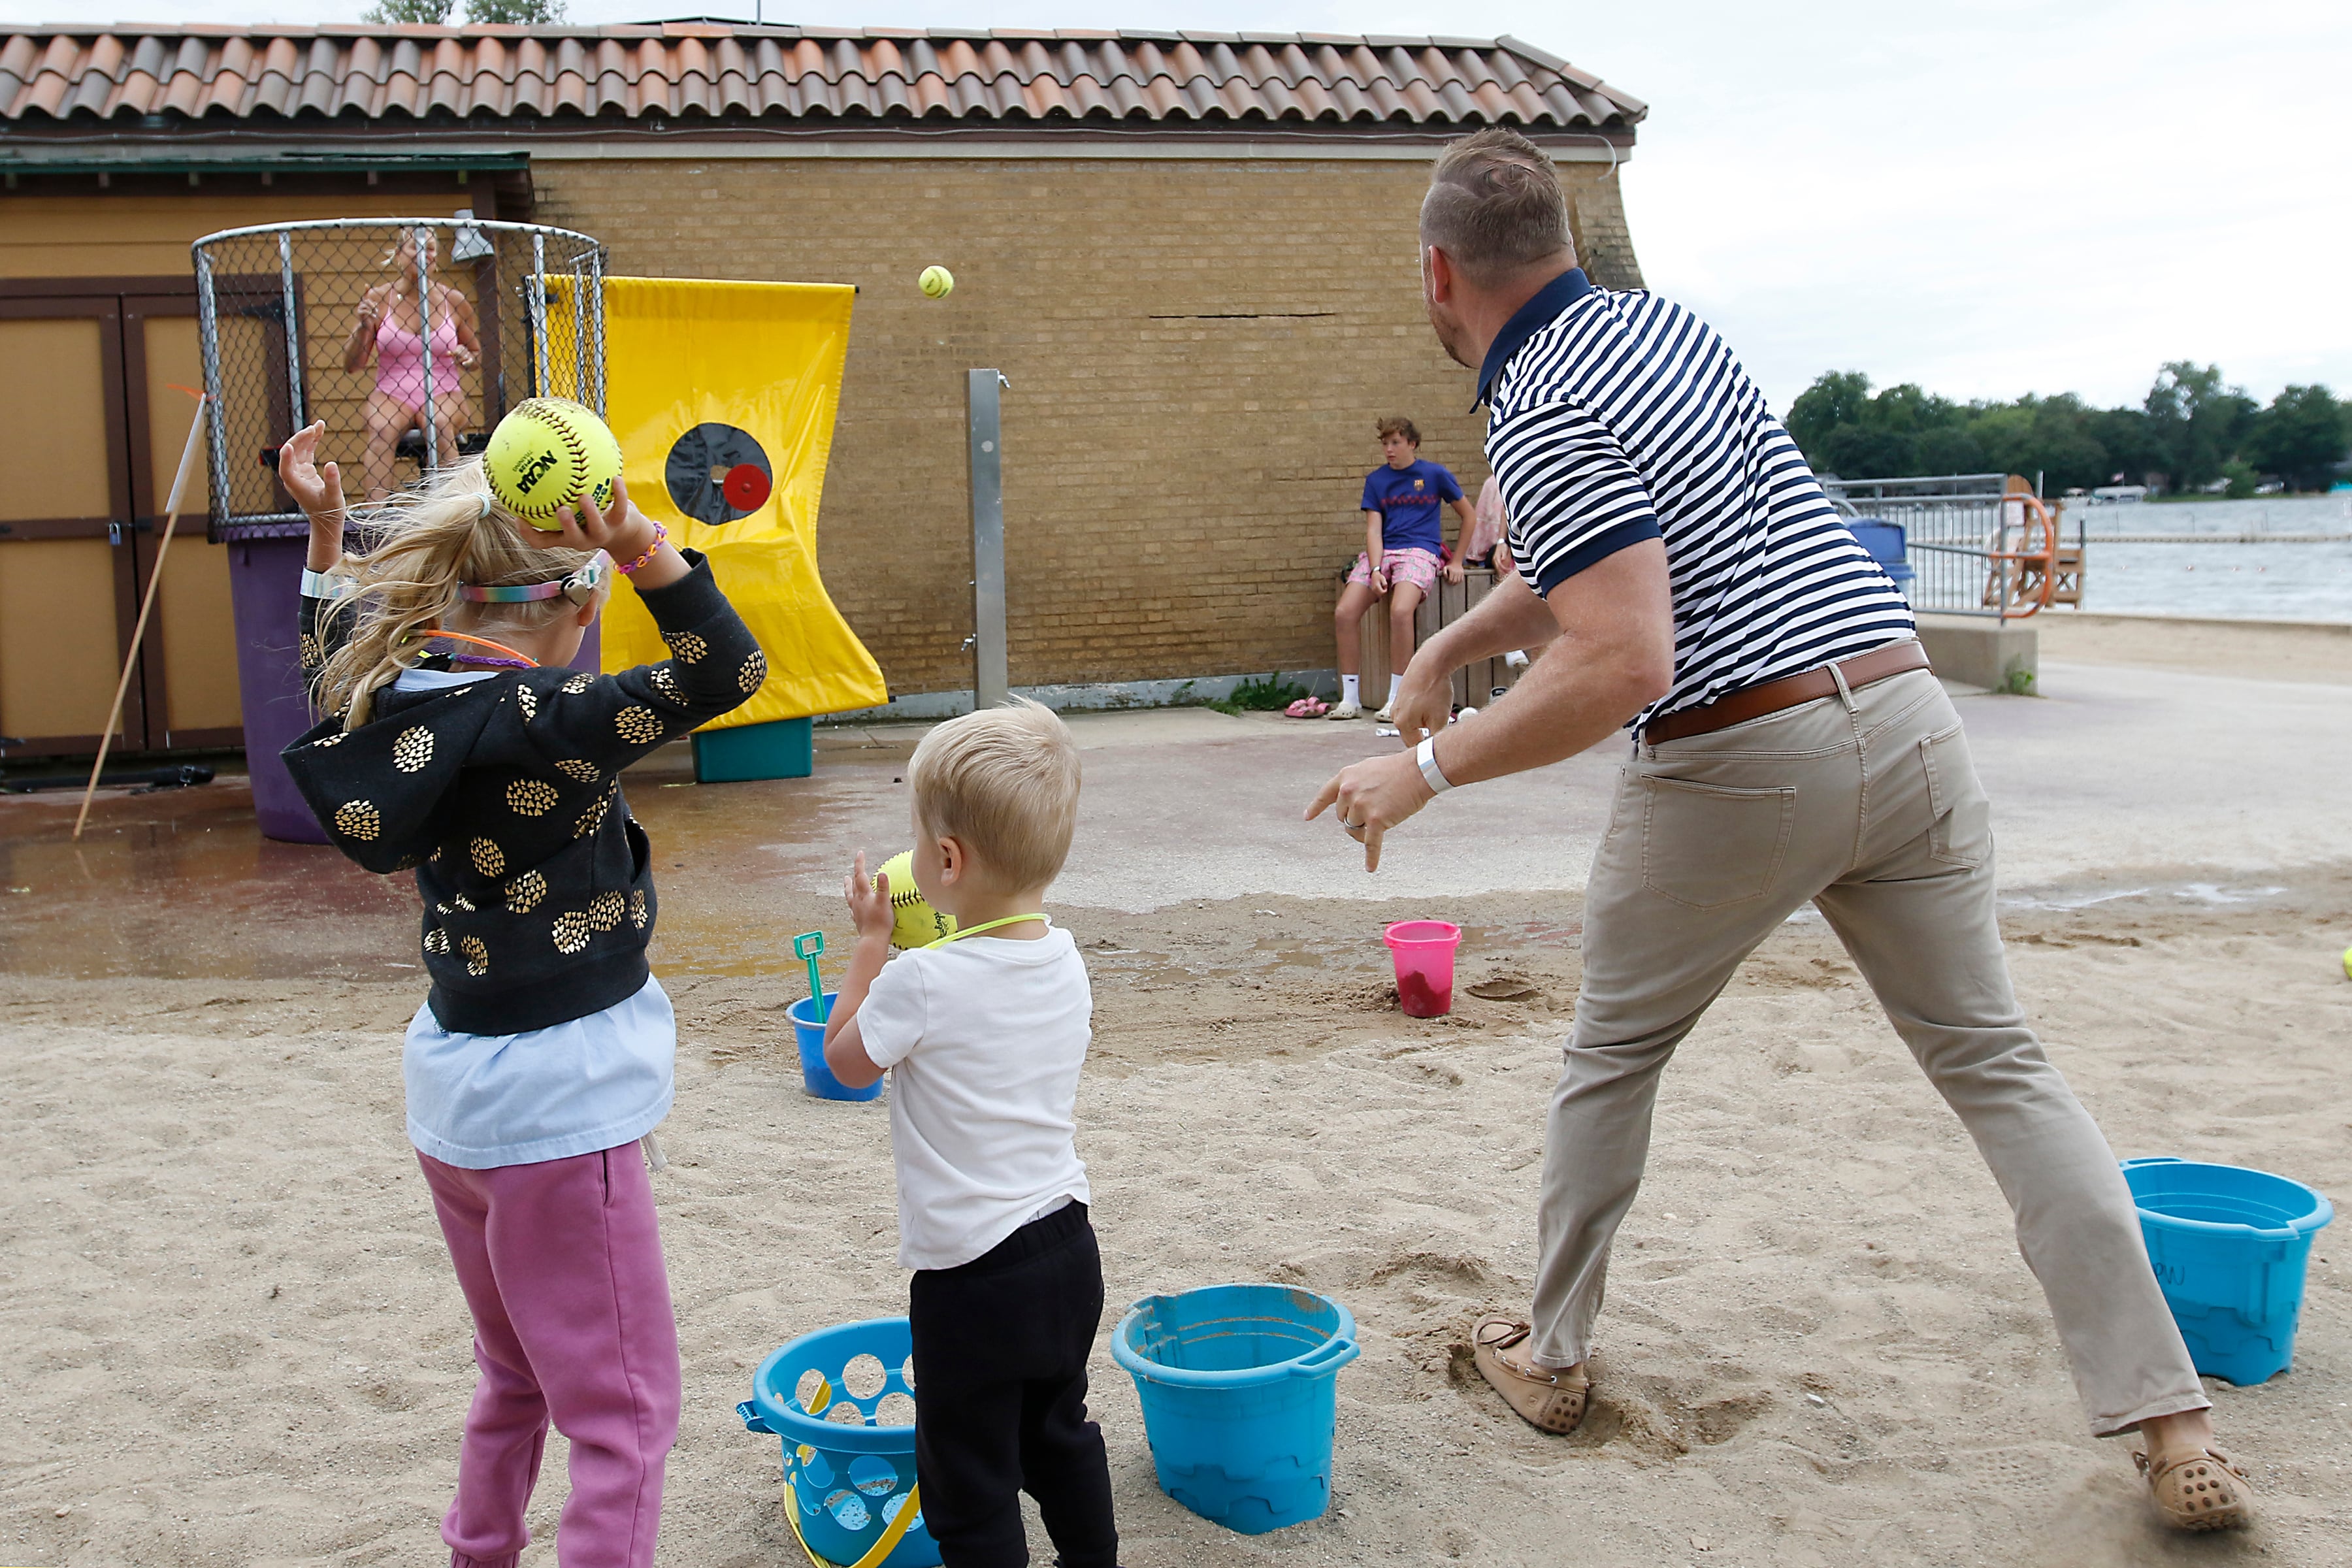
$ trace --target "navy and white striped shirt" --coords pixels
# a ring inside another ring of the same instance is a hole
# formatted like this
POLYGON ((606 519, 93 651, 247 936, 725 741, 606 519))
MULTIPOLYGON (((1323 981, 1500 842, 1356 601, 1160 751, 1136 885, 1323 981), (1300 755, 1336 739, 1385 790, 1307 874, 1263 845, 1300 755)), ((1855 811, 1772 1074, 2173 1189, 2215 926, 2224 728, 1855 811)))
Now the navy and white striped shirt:
POLYGON ((1721 337, 1685 308, 1647 292, 1601 290, 1572 268, 1530 299, 1496 339, 1480 372, 1480 399, 1491 408, 1486 451, 1508 510, 1510 552, 1525 582, 1540 595, 1620 549, 1662 538, 1669 564, 1676 664, 1670 691, 1635 718, 1633 728, 1750 686, 1812 669, 1914 636, 1916 626, 1906 599, 1838 516, 1798 448, 1721 337))

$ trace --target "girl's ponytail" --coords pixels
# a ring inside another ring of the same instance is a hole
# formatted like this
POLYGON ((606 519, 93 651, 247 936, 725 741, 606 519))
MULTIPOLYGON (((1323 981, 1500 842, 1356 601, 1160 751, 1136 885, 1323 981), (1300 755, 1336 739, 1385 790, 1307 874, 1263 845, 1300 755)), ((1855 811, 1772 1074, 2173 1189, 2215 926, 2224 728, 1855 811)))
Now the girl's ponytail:
POLYGON ((360 518, 359 526, 377 541, 372 548, 345 561, 357 584, 354 594, 332 613, 357 616, 350 637, 327 658, 316 680, 314 698, 323 710, 341 713, 347 731, 368 722, 373 692, 393 682, 424 653, 433 630, 478 631, 488 626, 533 631, 579 609, 565 596, 523 604, 477 604, 460 598, 459 587, 525 584, 551 580, 586 563, 593 552, 536 543, 520 522, 494 503, 478 458, 435 474, 425 484, 393 498, 360 518))

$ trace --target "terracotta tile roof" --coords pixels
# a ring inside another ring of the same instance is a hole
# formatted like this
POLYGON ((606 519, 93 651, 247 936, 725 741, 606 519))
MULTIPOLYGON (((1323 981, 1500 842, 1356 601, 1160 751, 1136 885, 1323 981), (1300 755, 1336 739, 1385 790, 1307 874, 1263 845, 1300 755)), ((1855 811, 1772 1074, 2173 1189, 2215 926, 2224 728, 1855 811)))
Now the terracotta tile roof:
POLYGON ((1299 129, 1390 126, 1444 131, 1496 122, 1540 132, 1631 131, 1647 106, 1589 73, 1517 39, 1202 33, 836 31, 676 22, 598 28, 147 26, 125 24, 103 29, 64 24, 0 31, 0 122, 104 125, 156 114, 208 123, 356 120, 524 127, 532 121, 672 120, 830 121, 893 121, 994 126, 1102 121, 1201 129, 1276 122, 1299 129))

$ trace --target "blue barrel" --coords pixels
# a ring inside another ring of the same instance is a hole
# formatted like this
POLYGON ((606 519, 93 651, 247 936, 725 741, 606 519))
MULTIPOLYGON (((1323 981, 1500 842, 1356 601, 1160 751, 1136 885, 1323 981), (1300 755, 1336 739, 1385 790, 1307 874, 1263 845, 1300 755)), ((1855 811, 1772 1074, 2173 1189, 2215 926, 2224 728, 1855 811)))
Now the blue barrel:
POLYGON ((1881 518, 1855 518, 1847 520, 1847 526, 1898 587, 1906 590, 1916 574, 1907 563, 1906 531, 1904 525, 1881 518))
MULTIPOLYGON (((879 1079, 862 1089, 852 1089, 843 1084, 825 1064, 824 1048, 825 1026, 816 1018, 813 999, 804 997, 788 1007, 788 1016, 793 1025, 806 1092, 814 1097, 850 1101, 868 1101, 877 1099, 883 1092, 883 1080, 879 1079)), ((824 999, 828 1018, 838 994, 826 992, 824 999)))
POLYGON ((2333 1220, 2332 1204, 2318 1192, 2292 1180, 2252 1169, 2158 1157, 2123 1162, 2155 1273, 2199 1372, 2243 1386, 2258 1384, 2290 1367, 2314 1235, 2333 1220))
POLYGON ((1319 1517, 1328 1506, 1335 1424, 1335 1373, 1359 1354, 1352 1315, 1343 1306, 1318 1294, 1278 1284, 1217 1286, 1139 1300, 1120 1322, 1111 1342, 1115 1359, 1135 1380, 1160 1484, 1167 1494, 1199 1515, 1243 1534, 1258 1534, 1319 1517))
POLYGON ((780 1436, 790 1525, 805 1547, 833 1563, 858 1563, 895 1528, 908 1507, 916 1509, 880 1568, 936 1568, 942 1557, 923 1522, 916 1484, 913 1385, 909 1371, 911 1334, 908 1319, 898 1317, 844 1324, 803 1335, 771 1353, 754 1373, 752 1398, 736 1407, 747 1429, 780 1436))

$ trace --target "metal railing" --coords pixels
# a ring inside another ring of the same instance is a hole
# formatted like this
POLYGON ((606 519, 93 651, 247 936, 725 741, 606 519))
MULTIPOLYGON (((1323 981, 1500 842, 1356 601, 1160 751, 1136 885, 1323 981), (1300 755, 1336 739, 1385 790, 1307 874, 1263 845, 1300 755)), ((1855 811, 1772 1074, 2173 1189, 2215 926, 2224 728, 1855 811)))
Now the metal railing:
POLYGON ((339 462, 348 500, 362 504, 478 450, 499 418, 515 404, 534 395, 564 396, 604 411, 604 248, 595 238, 566 229, 470 217, 457 216, 315 220, 226 229, 194 242, 200 344, 209 405, 209 510, 215 540, 288 532, 304 522, 276 479, 276 449, 292 431, 317 418, 328 424, 320 458, 339 462))
POLYGON ((1908 594, 1916 610, 2011 619, 2031 615, 2051 603, 2070 575, 2078 595, 2081 569, 2079 546, 2071 563, 2061 558, 2056 510, 2012 476, 1999 472, 1850 480, 1831 479, 1822 481, 1834 507, 1846 519, 1877 518, 1904 527, 1906 560, 1914 573, 1908 594))

